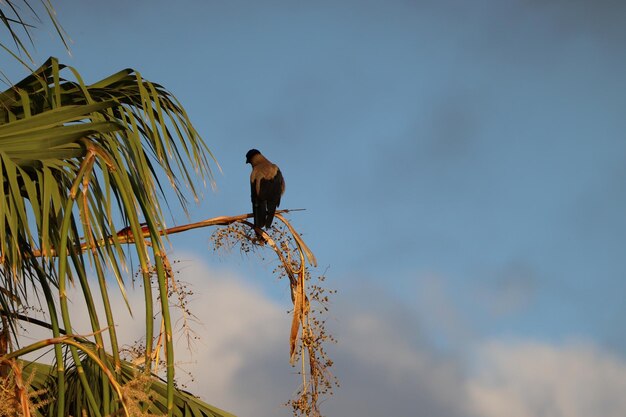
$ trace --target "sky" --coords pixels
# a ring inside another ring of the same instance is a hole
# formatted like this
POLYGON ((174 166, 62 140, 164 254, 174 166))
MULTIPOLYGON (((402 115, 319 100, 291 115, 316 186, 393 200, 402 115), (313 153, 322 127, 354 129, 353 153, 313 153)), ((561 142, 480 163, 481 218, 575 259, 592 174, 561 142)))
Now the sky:
MULTIPOLYGON (((626 3, 606 0, 492 0, 468 1, 354 0, 186 1, 56 0, 57 16, 72 39, 70 57, 46 24, 35 33, 35 59, 42 63, 51 54, 77 69, 88 84, 129 66, 169 89, 180 100, 221 166, 215 191, 208 188, 201 203, 191 209, 191 221, 250 212, 246 151, 256 147, 280 167, 288 185, 281 207, 307 209, 288 216, 317 256, 326 286, 339 292, 332 297, 327 325, 339 342, 328 347, 340 385, 321 407, 328 416, 521 417, 623 416, 626 412, 626 329, 622 326, 626 285, 626 116, 626 25, 626 3)), ((272 263, 237 253, 215 255, 209 240, 210 231, 203 230, 172 238, 171 256, 182 261, 180 277, 194 288, 193 306, 202 323, 197 330, 200 340, 192 354, 179 350, 180 366, 195 374, 187 388, 208 402, 241 416, 289 416, 285 403, 298 381, 288 362, 289 300, 287 285, 272 275, 272 263)), ((140 322, 121 331, 130 340, 140 333, 140 322)), ((17 67, 4 70, 15 82, 24 75, 17 67)), ((173 224, 188 222, 181 213, 174 213, 173 224)))

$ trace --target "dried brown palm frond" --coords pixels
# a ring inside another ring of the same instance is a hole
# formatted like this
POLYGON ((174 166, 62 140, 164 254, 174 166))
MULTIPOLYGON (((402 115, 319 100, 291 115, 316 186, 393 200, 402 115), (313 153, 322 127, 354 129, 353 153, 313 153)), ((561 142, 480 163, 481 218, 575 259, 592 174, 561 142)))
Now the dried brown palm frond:
POLYGON ((36 370, 32 370, 25 378, 24 374, 23 363, 14 359, 2 361, 9 367, 10 371, 5 375, 0 376, 0 417, 29 417, 38 415, 38 410, 52 402, 54 398, 46 388, 33 389, 33 382, 36 376, 36 370))
POLYGON ((323 396, 332 394, 333 387, 337 386, 337 379, 329 372, 333 362, 326 355, 325 344, 336 340, 325 330, 325 321, 319 316, 327 310, 328 294, 333 292, 323 287, 324 276, 319 277, 320 282, 314 285, 310 283, 310 268, 318 265, 313 254, 301 237, 286 218, 281 214, 288 210, 284 210, 276 213, 276 217, 283 225, 276 226, 269 232, 254 227, 252 223, 240 218, 224 221, 230 226, 218 229, 211 237, 216 249, 238 247, 242 252, 249 252, 265 247, 271 248, 279 260, 276 272, 279 276, 286 276, 289 280, 293 307, 291 328, 289 334, 289 353, 290 363, 294 366, 299 358, 301 367, 300 372, 302 382, 294 398, 287 402, 292 409, 295 416, 317 417, 321 415, 319 405, 323 396), (264 240, 259 241, 258 235, 264 240), (319 307, 315 310, 312 305, 319 307))

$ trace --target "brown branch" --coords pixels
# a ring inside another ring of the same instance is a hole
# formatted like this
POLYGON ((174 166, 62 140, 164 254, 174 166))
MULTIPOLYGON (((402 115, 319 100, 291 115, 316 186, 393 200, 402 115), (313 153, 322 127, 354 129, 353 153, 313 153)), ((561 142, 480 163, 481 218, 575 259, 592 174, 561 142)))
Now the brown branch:
MULTIPOLYGON (((227 225, 238 222, 241 222, 253 217, 253 212, 235 216, 220 216, 193 223, 173 227, 161 230, 157 233, 161 236, 175 234, 194 229, 212 226, 227 225)), ((117 238, 120 243, 133 243, 135 240, 128 227, 116 232, 117 238)), ((100 247, 114 242, 113 236, 95 242, 95 247, 100 247)), ((93 246, 86 242, 74 248, 78 252, 82 252, 93 246)), ((276 212, 276 214, 287 213, 294 211, 302 211, 306 209, 284 209, 276 212)), ((40 250, 33 250, 33 256, 37 257, 44 256, 40 250)), ((143 236, 141 237, 146 238, 150 236, 149 232, 146 228, 142 228, 143 236)), ((53 247, 49 252, 49 256, 53 257, 57 256, 56 252, 53 247)))
POLYGON ((319 404, 321 395, 332 394, 332 388, 337 382, 327 369, 333 365, 326 355, 322 343, 335 340, 324 329, 325 321, 315 316, 322 311, 311 310, 310 299, 320 304, 328 299, 323 295, 324 290, 316 285, 307 290, 307 282, 310 278, 308 266, 317 267, 317 262, 312 252, 288 220, 277 212, 276 219, 282 223, 271 234, 257 227, 245 219, 235 222, 239 224, 215 232, 213 237, 216 248, 233 246, 233 239, 240 242, 242 250, 246 252, 252 250, 248 245, 265 245, 275 253, 282 267, 277 269, 281 276, 285 276, 289 279, 293 309, 289 341, 290 363, 294 366, 299 358, 302 366, 300 373, 302 382, 294 398, 288 401, 287 405, 291 406, 294 416, 320 417, 319 404), (253 229, 255 233, 250 233, 248 229, 253 229))
MULTIPOLYGON (((307 257, 306 258, 311 266, 316 267, 317 265, 317 261, 313 253, 304 242, 297 231, 293 228, 289 222, 280 214, 282 211, 276 212, 276 217, 280 220, 287 226, 295 240, 297 245, 300 250, 300 253, 307 257)), ((304 260, 301 261, 304 262, 304 260)))

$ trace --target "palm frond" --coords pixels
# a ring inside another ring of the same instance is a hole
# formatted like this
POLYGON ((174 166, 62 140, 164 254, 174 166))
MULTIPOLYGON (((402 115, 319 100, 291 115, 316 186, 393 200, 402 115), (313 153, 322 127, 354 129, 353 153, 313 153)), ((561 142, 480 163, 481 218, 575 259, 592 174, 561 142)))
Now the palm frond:
MULTIPOLYGON (((168 181, 182 207, 186 208, 188 193, 196 200, 199 194, 193 182, 199 177, 212 181, 211 163, 214 158, 196 131, 180 103, 163 87, 144 79, 137 71, 126 69, 92 84, 85 84, 77 71, 51 58, 31 75, 0 94, 0 269, 0 306, 14 331, 19 303, 32 287, 43 294, 50 318, 53 338, 61 337, 61 326, 71 333, 73 316, 67 298, 67 286, 71 283, 81 288, 88 312, 98 356, 107 367, 119 371, 121 363, 106 276, 111 272, 127 305, 124 275, 127 259, 132 255, 139 260, 145 293, 146 341, 152 341, 154 336, 152 319, 155 314, 152 281, 156 283, 165 334, 171 335, 172 330, 169 318, 167 262, 163 262, 165 248, 160 231, 166 228, 161 203, 168 198, 161 182, 168 181), (102 329, 107 329, 114 358, 109 363, 103 348, 102 329), (127 226, 132 240, 119 239, 114 231, 127 226), (99 285, 96 292, 87 278, 89 270, 95 271, 99 285), (100 297, 105 307, 104 317, 100 317, 95 307, 95 297, 100 297)), ((97 405, 83 367, 79 350, 71 344, 66 355, 55 344, 55 355, 58 363, 66 362, 77 369, 82 388, 90 400, 90 409, 97 417, 110 411, 97 405)), ((174 387, 173 347, 169 336, 166 340, 168 405, 172 409, 174 402, 174 387)), ((146 369, 150 370, 153 343, 147 343, 145 356, 146 369)), ((62 388, 66 383, 64 366, 58 366, 56 379, 62 388)), ((113 398, 108 381, 101 380, 103 398, 113 398)))
POLYGON ((11 55, 28 68, 29 64, 19 57, 23 54, 29 62, 32 60, 29 50, 35 46, 31 35, 31 30, 44 22, 40 16, 42 7, 52 24, 60 39, 68 50, 69 37, 60 24, 50 0, 39 0, 39 5, 34 5, 32 1, 28 0, 4 0, 0 2, 0 27, 8 32, 9 37, 14 45, 12 47, 0 41, 0 48, 4 50, 11 55), (27 40, 27 44, 22 40, 25 36, 27 40))
MULTIPOLYGON (((162 415, 167 409, 167 384, 154 375, 146 376, 137 368, 124 360, 121 364, 121 370, 119 382, 129 407, 136 407, 142 412, 147 414, 162 415)), ((47 403, 40 407, 36 404, 43 403, 57 392, 53 366, 41 363, 25 361, 19 361, 23 373, 27 378, 31 378, 30 389, 31 400, 37 416, 46 416, 53 403, 47 403)), ((174 407, 172 415, 176 417, 235 417, 231 414, 204 402, 186 391, 175 389, 174 394, 174 407)), ((65 412, 74 415, 81 415, 81 411, 87 408, 84 393, 76 375, 76 369, 69 369, 68 374, 68 384, 66 406, 65 412)), ((100 381, 102 369, 83 355, 83 369, 88 373, 90 381, 100 381)), ((121 408, 120 399, 114 396, 110 400, 110 407, 113 415, 121 408)), ((95 385, 91 389, 97 391, 101 388, 95 385)))

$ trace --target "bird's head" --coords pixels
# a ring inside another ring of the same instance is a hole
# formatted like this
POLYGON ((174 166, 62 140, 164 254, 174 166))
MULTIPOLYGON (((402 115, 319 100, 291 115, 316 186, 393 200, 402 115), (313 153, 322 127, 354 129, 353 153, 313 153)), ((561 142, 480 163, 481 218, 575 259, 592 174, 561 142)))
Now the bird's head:
POLYGON ((252 149, 248 151, 246 155, 246 163, 248 163, 252 164, 252 159, 255 155, 259 155, 261 153, 256 149, 252 149))

